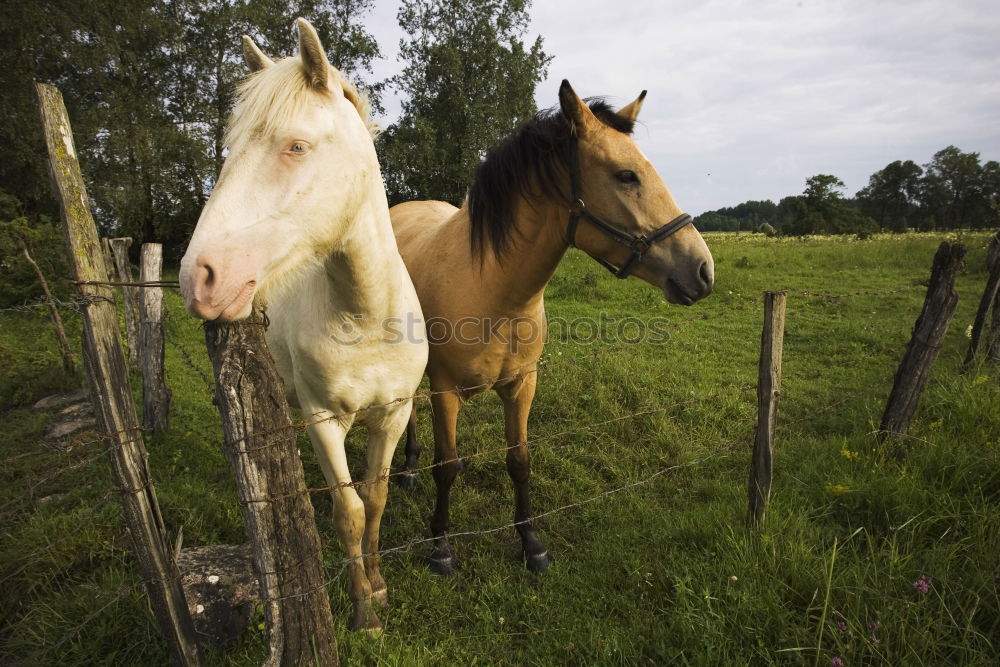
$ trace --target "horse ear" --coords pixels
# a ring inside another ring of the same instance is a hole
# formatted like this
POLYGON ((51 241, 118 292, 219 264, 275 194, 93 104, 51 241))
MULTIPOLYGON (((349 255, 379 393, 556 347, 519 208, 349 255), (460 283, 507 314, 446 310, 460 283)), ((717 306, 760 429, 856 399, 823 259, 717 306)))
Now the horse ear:
POLYGON ((637 99, 622 108, 617 112, 619 116, 621 116, 634 123, 636 120, 641 109, 647 91, 643 90, 640 94, 637 99))
POLYGON ((316 88, 324 89, 328 87, 330 65, 316 30, 306 19, 300 17, 296 21, 299 34, 299 52, 305 72, 310 83, 316 88))
POLYGON ((559 91, 560 106, 563 114, 571 124, 578 136, 582 135, 585 131, 586 126, 589 121, 596 120, 593 113, 580 97, 575 92, 567 80, 563 79, 559 91))
POLYGON ((243 34, 242 39, 244 61, 252 72, 256 72, 269 66, 273 65, 273 61, 265 54, 261 51, 249 36, 243 34))

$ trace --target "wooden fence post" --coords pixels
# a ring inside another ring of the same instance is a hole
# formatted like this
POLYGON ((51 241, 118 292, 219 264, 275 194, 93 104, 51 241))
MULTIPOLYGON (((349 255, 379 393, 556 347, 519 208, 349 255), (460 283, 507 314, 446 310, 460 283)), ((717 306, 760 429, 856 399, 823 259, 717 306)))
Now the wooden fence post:
MULTIPOLYGON (((168 415, 171 396, 171 391, 165 382, 164 359, 163 293, 161 287, 143 287, 141 291, 141 316, 139 342, 139 355, 141 363, 143 382, 143 425, 145 429, 160 432, 167 430, 169 421, 168 415)), ((140 282, 156 282, 161 280, 162 254, 162 245, 158 243, 144 243, 141 248, 140 275, 140 282)))
POLYGON ((766 291, 764 295, 764 321, 761 338, 761 349, 759 362, 757 395, 758 401, 757 426, 751 461, 748 492, 749 504, 748 523, 757 524, 763 519, 770 494, 772 475, 773 442, 781 380, 781 369, 785 315, 786 293, 782 291, 766 291))
POLYGON ((108 272, 110 277, 111 270, 115 265, 114 255, 111 249, 110 240, 108 237, 101 237, 100 241, 101 241, 102 250, 108 272))
MULTIPOLYGON (((126 328, 126 338, 128 345, 128 356, 131 368, 139 368, 140 364, 139 355, 139 288, 126 285, 122 287, 124 312, 126 328)), ((134 282, 128 255, 128 250, 132 243, 132 238, 128 237, 110 239, 110 244, 120 282, 125 283, 130 283, 134 282)))
POLYGON ((282 382, 274 366, 264 338, 265 320, 257 310, 247 320, 235 323, 208 322, 205 326, 206 343, 216 377, 215 399, 223 422, 226 455, 234 472, 247 535, 250 543, 269 630, 270 655, 265 665, 296 665, 305 664, 336 665, 338 660, 332 615, 325 583, 321 545, 297 447, 297 432, 291 423, 282 382))
MULTIPOLYGON (((987 263, 988 277, 972 329, 971 338, 964 365, 968 365, 973 361, 978 350, 981 337, 988 314, 991 307, 997 299, 1000 286, 1000 231, 991 238, 988 246, 987 263)), ((998 336, 997 327, 993 327, 988 347, 992 350, 994 341, 998 336)), ((994 321, 998 318, 994 309, 994 321)))
MULTIPOLYGON (((121 495, 124 515, 151 605, 175 661, 183 666, 201 664, 192 621, 188 612, 177 566, 168 547, 162 518, 147 465, 141 430, 138 424, 120 340, 120 332, 112 288, 102 285, 80 284, 81 294, 90 302, 82 307, 84 327, 84 351, 95 412, 107 439, 108 454, 121 495)), ((35 84, 49 156, 50 171, 56 196, 60 203, 75 279, 81 283, 108 280, 108 274, 80 171, 65 106, 58 89, 45 84, 35 84)))
POLYGON ((1000 291, 999 289, 993 301, 991 323, 990 340, 988 344, 987 357, 994 362, 1000 362, 1000 291))
POLYGON ((954 288, 956 277, 963 264, 966 249, 964 245, 942 242, 934 257, 930 281, 922 310, 914 326, 912 335, 898 369, 880 424, 880 441, 893 434, 906 434, 916 410, 958 302, 958 295, 954 288))

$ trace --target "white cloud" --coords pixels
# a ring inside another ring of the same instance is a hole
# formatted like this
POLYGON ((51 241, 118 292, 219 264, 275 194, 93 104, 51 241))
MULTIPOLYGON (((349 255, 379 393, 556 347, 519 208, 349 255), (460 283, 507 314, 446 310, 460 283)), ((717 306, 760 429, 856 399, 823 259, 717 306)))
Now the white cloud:
MULTIPOLYGON (((545 52, 556 56, 535 95, 540 108, 555 105, 559 81, 567 77, 581 95, 606 95, 612 103, 625 104, 644 88, 649 91, 636 138, 684 207, 695 213, 752 199, 776 199, 801 192, 807 176, 832 172, 847 183, 849 195, 865 185, 869 175, 897 158, 927 162, 934 152, 950 144, 981 153, 983 159, 1000 159, 1000 41, 1000 6, 993 0, 858 1, 812 0, 678 2, 674 1, 534 0, 531 32, 543 35, 545 52)), ((395 24, 396 2, 378 1, 369 27, 390 59, 380 64, 377 75, 386 76, 401 67, 394 59, 400 34, 395 24)), ((398 111, 398 103, 389 102, 389 122, 398 111)))

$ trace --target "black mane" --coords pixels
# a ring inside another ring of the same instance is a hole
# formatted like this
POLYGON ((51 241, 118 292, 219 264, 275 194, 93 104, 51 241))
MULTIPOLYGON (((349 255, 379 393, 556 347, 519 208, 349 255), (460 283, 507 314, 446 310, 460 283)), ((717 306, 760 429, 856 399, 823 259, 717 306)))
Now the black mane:
MULTIPOLYGON (((568 184, 567 175, 575 159, 575 141, 570 124, 559 107, 539 112, 489 152, 477 168, 468 195, 470 222, 470 238, 473 255, 483 259, 488 245, 498 259, 502 259, 509 247, 512 235, 517 231, 514 216, 514 204, 518 196, 531 199, 557 196, 569 204, 571 195, 565 188, 568 184)), ((632 134, 634 123, 616 113, 602 98, 588 100, 588 106, 598 119, 613 129, 626 134, 632 134)))

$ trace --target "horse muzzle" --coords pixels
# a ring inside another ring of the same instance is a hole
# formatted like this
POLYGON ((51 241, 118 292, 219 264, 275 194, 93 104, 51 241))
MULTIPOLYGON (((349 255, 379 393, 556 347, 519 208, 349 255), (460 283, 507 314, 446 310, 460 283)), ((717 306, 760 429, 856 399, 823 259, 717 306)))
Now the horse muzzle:
POLYGON ((226 275, 220 271, 219 264, 200 254, 192 267, 186 255, 182 263, 179 278, 182 294, 188 311, 191 315, 205 320, 234 321, 246 318, 250 314, 257 283, 256 278, 244 271, 230 272, 226 275))

